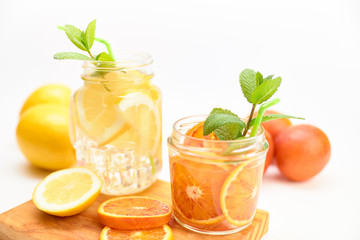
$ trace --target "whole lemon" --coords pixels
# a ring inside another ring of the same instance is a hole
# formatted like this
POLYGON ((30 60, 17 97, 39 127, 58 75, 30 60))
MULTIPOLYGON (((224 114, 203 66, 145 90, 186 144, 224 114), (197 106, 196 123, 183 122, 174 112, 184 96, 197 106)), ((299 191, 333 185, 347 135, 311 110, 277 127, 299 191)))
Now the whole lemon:
POLYGON ((69 134, 69 110, 66 106, 51 104, 39 104, 30 108, 21 115, 16 131, 17 142, 20 149, 27 159, 34 165, 41 168, 49 170, 56 170, 66 168, 71 166, 76 162, 75 152, 70 141, 69 134))
POLYGON ((20 115, 25 112, 25 110, 29 109, 29 108, 38 104, 56 104, 63 105, 67 107, 69 106, 69 103, 71 95, 71 90, 66 86, 58 84, 49 84, 41 87, 35 90, 27 99, 23 105, 21 111, 20 110, 20 115))

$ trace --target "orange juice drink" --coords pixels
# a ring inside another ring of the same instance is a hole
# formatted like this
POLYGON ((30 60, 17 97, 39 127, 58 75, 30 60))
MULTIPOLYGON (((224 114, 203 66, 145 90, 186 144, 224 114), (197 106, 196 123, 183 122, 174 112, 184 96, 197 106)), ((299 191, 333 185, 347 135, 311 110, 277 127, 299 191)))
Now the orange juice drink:
POLYGON ((261 126, 256 136, 235 140, 222 141, 217 139, 216 135, 212 133, 206 136, 201 133, 206 116, 192 116, 177 121, 173 126, 172 135, 168 138, 172 200, 175 219, 184 227, 197 232, 214 235, 223 235, 238 232, 250 225, 255 214, 259 195, 259 191, 262 180, 264 164, 268 147, 264 134, 264 130, 261 126))
POLYGON ((71 102, 71 139, 76 151, 78 165, 85 166, 93 170, 102 178, 103 184, 102 193, 110 195, 118 195, 129 194, 141 191, 150 186, 155 180, 162 166, 161 151, 162 126, 161 119, 161 95, 159 89, 152 84, 153 73, 151 68, 152 60, 151 56, 143 53, 123 53, 117 62, 106 62, 86 61, 83 67, 84 71, 82 75, 83 86, 74 93, 71 102))

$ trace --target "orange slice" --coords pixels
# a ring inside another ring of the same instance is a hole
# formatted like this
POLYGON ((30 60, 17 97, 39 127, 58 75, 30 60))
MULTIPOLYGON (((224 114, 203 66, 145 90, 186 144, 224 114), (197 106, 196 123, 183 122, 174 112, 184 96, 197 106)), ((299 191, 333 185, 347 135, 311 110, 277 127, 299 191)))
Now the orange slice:
POLYGON ((240 165, 232 171, 230 175, 226 179, 222 187, 221 192, 220 198, 221 208, 223 212, 226 219, 232 224, 236 226, 244 226, 250 223, 255 214, 256 210, 258 195, 259 188, 261 181, 263 173, 263 165, 258 161, 253 161, 255 162, 245 163, 240 165))
MULTIPOLYGON (((190 129, 186 132, 186 135, 189 136, 200 139, 214 140, 218 140, 217 136, 212 132, 212 133, 206 136, 203 135, 203 131, 204 121, 197 124, 190 129)), ((188 145, 192 146, 203 147, 203 143, 199 141, 195 141, 190 139, 185 139, 185 144, 188 145)))
POLYGON ((174 238, 171 228, 167 225, 163 225, 163 226, 155 228, 138 230, 123 230, 113 229, 105 226, 101 233, 100 240, 173 240, 174 238))
POLYGON ((200 225, 209 225, 217 223, 224 219, 220 204, 220 191, 228 173, 225 169, 217 165, 197 162, 178 157, 175 157, 171 160, 172 164, 171 168, 173 205, 175 209, 175 216, 184 221, 186 221, 200 225))
POLYGON ((146 197, 139 197, 134 196, 130 197, 125 197, 113 198, 106 201, 101 204, 98 209, 98 215, 99 221, 103 224, 112 228, 119 229, 125 229, 129 230, 136 229, 152 228, 161 226, 168 223, 171 218, 172 211, 171 207, 160 201, 152 198, 146 197))

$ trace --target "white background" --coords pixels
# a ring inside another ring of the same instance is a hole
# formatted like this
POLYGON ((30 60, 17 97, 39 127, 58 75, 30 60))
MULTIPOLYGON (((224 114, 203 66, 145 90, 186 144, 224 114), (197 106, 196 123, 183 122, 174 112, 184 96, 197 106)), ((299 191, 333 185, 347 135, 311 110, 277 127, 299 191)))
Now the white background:
MULTIPOLYGON (((57 30, 56 25, 73 24, 82 29, 93 19, 97 19, 97 36, 109 40, 115 50, 134 50, 148 52, 154 57, 155 83, 163 90, 163 140, 170 134, 172 123, 179 118, 195 114, 206 114, 214 107, 228 108, 245 117, 251 109, 243 97, 238 82, 238 75, 243 68, 250 68, 260 71, 265 75, 276 74, 283 78, 282 86, 276 94, 282 102, 273 108, 287 114, 306 117, 306 123, 318 126, 329 136, 332 146, 332 156, 330 162, 321 174, 304 183, 292 183, 281 177, 275 167, 270 168, 264 180, 259 207, 270 212, 269 232, 264 239, 360 239, 360 230, 358 230, 360 169, 359 140, 359 104, 360 2, 355 0, 312 0, 292 1, 288 0, 258 1, 254 0, 190 1, 143 0, 121 1, 28 1, 0 0, 0 102, 1 106, 0 131, 0 213, 30 199, 33 189, 48 173, 30 166, 17 147, 15 133, 19 111, 26 97, 36 88, 47 83, 64 83, 74 90, 81 86, 81 63, 74 61, 58 61, 51 59, 54 53, 60 51, 77 51, 61 31, 57 30)), ((160 179, 168 180, 167 148, 164 142, 164 167, 160 179)), ((104 50, 98 44, 97 50, 104 50)))

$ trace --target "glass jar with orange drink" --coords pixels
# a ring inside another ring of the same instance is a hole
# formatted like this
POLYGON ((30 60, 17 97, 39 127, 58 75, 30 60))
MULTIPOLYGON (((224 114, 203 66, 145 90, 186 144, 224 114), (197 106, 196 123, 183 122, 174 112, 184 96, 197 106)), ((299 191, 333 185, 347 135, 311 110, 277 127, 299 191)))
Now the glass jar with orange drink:
POLYGON ((71 139, 76 151, 78 165, 85 166, 95 171, 101 178, 103 182, 102 194, 117 195, 129 194, 141 191, 150 186, 155 180, 162 166, 161 145, 162 134, 161 111, 161 92, 152 82, 153 74, 151 56, 145 53, 131 52, 118 53, 116 62, 85 61, 83 67, 84 71, 81 76, 84 85, 74 93, 71 102, 71 139))
POLYGON ((264 134, 264 130, 261 126, 254 137, 248 137, 236 140, 220 141, 214 133, 203 136, 203 125, 207 116, 193 116, 181 119, 174 123, 172 135, 168 138, 172 200, 175 219, 184 227, 197 232, 214 235, 223 235, 238 232, 250 225, 255 214, 259 195, 259 191, 262 180, 264 164, 268 147, 264 134))

